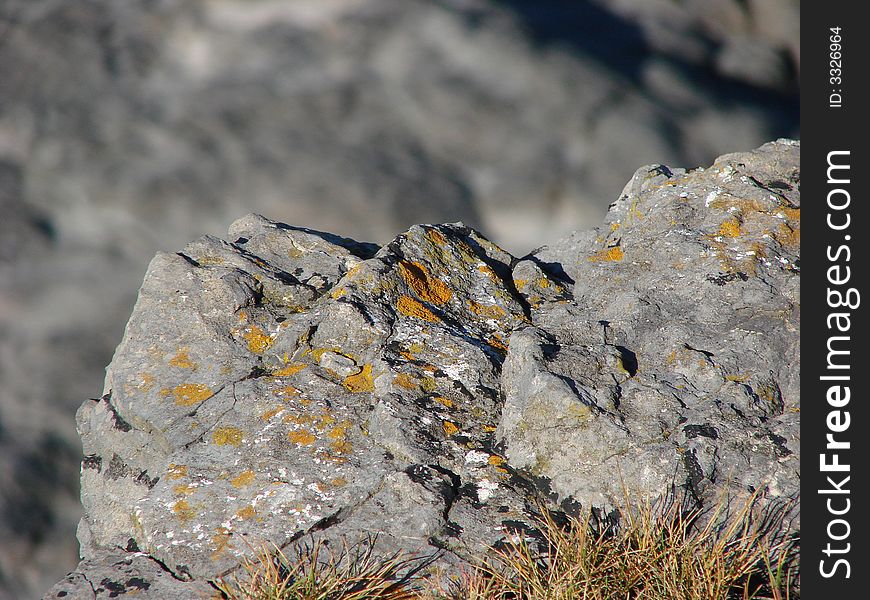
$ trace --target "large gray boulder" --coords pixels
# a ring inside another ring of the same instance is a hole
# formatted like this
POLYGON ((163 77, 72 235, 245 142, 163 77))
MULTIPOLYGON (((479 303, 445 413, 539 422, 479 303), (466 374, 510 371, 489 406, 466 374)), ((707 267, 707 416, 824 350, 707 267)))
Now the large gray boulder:
POLYGON ((798 0, 534 0, 1 0, 0 15, 0 480, 7 482, 0 491, 0 600, 34 598, 76 563, 75 524, 81 517, 77 489, 79 453, 73 415, 83 398, 99 396, 104 372, 134 303, 142 274, 157 250, 178 248, 201 234, 223 235, 227 224, 248 212, 382 244, 414 223, 465 221, 517 255, 575 230, 596 225, 637 164, 705 165, 725 153, 798 133, 798 0))
POLYGON ((316 539, 356 541, 377 532, 377 550, 438 555, 434 566, 455 566, 481 555, 517 530, 532 529, 534 507, 542 502, 556 510, 614 509, 625 499, 674 494, 700 506, 758 491, 765 503, 796 499, 799 485, 799 143, 781 139, 748 153, 723 156, 707 169, 640 168, 608 212, 605 228, 576 233, 518 259, 463 224, 414 226, 382 247, 248 215, 232 224, 226 240, 208 236, 152 259, 123 338, 107 371, 104 395, 81 406, 77 420, 83 443, 81 543, 83 562, 45 598, 111 596, 110 585, 134 586, 140 597, 196 597, 210 580, 235 572, 241 559, 265 542, 289 549, 316 539))

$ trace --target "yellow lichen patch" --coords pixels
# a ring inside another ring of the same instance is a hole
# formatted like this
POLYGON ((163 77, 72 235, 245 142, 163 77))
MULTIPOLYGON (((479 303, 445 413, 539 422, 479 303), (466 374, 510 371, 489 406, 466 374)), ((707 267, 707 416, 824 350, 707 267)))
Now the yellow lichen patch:
POLYGON ((212 536, 211 541, 215 549, 210 556, 214 560, 218 558, 225 553, 227 548, 231 546, 229 542, 232 536, 231 532, 226 528, 220 525, 216 530, 216 534, 212 536))
POLYGON ((727 195, 720 195, 709 203, 709 207, 721 210, 725 210, 743 215, 747 215, 753 213, 763 213, 767 212, 767 207, 763 205, 758 201, 753 199, 743 199, 737 198, 727 195))
POLYGON ((439 231, 435 229, 426 229, 426 237, 433 243, 439 245, 446 245, 448 242, 447 238, 439 231))
POLYGON ((743 383, 749 380, 749 375, 738 375, 730 374, 725 376, 725 379, 732 382, 743 383))
POLYGON ((452 296, 452 291, 448 286, 438 279, 432 276, 426 266, 419 262, 401 261, 399 264, 399 269, 402 277, 409 286, 423 300, 436 305, 442 305, 449 301, 452 296))
POLYGON ((353 444, 348 440, 343 438, 341 439, 337 439, 330 443, 330 449, 340 455, 346 455, 351 453, 353 449, 353 444))
POLYGON ((502 352, 506 353, 508 350, 507 344, 496 335, 492 335, 487 341, 488 344, 493 347, 502 352))
POLYGON ((235 512, 236 517, 242 520, 247 520, 256 517, 256 510, 252 505, 248 505, 235 512))
POLYGON ((273 395, 280 397, 294 397, 299 395, 300 393, 298 389, 291 385, 288 385, 283 387, 273 390, 273 395))
POLYGON ((171 463, 167 469, 165 477, 168 480, 176 480, 181 478, 187 476, 188 472, 188 466, 184 465, 178 465, 171 463))
POLYGON ((497 427, 489 425, 483 425, 482 428, 484 432, 489 433, 497 431, 497 427))
POLYGON ((444 433, 448 436, 452 436, 459 432, 459 428, 453 423, 449 421, 443 421, 442 425, 444 433))
POLYGON ((292 431, 288 433, 290 441, 300 446, 308 446, 312 444, 316 441, 316 436, 307 430, 301 429, 296 431, 292 431))
POLYGON ((242 336, 246 341, 249 350, 254 353, 261 354, 267 350, 274 342, 273 338, 267 334, 257 325, 251 325, 247 332, 245 332, 242 336))
POLYGON ((147 392, 151 390, 155 384, 155 380, 154 376, 148 373, 139 373, 139 381, 135 384, 135 388, 142 392, 147 392))
POLYGON ((352 422, 349 420, 344 420, 339 423, 330 429, 327 435, 330 439, 337 440, 345 440, 347 433, 348 429, 352 426, 352 422))
POLYGON ((330 296, 334 299, 339 299, 347 294, 347 289, 341 286, 336 288, 331 292, 330 296))
POLYGON ((514 279, 513 282, 517 290, 520 290, 525 287, 528 283, 529 282, 525 279, 514 279))
POLYGON ((284 377, 291 376, 299 372, 307 367, 307 364, 290 364, 280 369, 273 372, 271 376, 280 377, 284 377))
POLYGON ((338 465, 348 463, 348 458, 341 453, 337 453, 331 450, 321 449, 315 453, 315 457, 320 460, 338 465))
POLYGON ((171 510, 176 516, 182 524, 185 524, 191 520, 196 516, 196 512, 190 505, 187 500, 183 499, 174 503, 171 510))
POLYGON ((447 398, 440 396, 433 396, 432 399, 440 404, 441 404, 447 408, 454 408, 454 402, 447 398))
POLYGON ((800 207, 795 208, 788 206, 782 206, 776 210, 776 214, 781 215, 790 221, 800 221, 800 207))
POLYGON ((400 373, 394 377, 393 384, 406 389, 411 390, 416 390, 419 386, 418 382, 415 378, 408 374, 404 373, 400 373))
POLYGON ((413 343, 408 347, 408 351, 412 353, 419 353, 423 351, 425 349, 423 345, 419 343, 413 343))
POLYGON ((189 352, 189 348, 184 347, 178 350, 174 357, 168 361, 170 365, 179 368, 195 370, 198 366, 190 359, 189 352))
POLYGON ((495 466, 501 466, 507 461, 503 457, 496 455, 490 455, 488 459, 488 464, 495 466))
POLYGON ((173 487, 173 492, 177 495, 187 496, 193 494, 196 488, 194 486, 187 484, 178 484, 173 487))
POLYGON ((742 232, 741 228, 741 224, 738 219, 734 218, 722 222, 717 234, 724 237, 735 238, 740 236, 742 232))
POLYGON ((213 391, 207 386, 203 384, 197 384, 189 383, 176 386, 171 392, 176 404, 180 406, 191 406, 199 403, 207 399, 213 395, 213 391))
POLYGON ((538 281, 538 283, 539 287, 544 288, 548 288, 552 285, 550 281, 545 277, 541 277, 538 281))
POLYGON ((355 393, 370 392, 374 390, 374 385, 372 373, 372 364, 365 364, 360 373, 346 377, 342 383, 345 388, 351 392, 355 393))
POLYGON ((415 360, 415 358, 411 352, 407 351, 402 351, 398 354, 404 358, 409 361, 411 361, 415 360))
POLYGON ((211 255, 204 255, 196 258, 196 262, 203 266, 211 266, 222 265, 226 262, 222 257, 211 255))
POLYGON ((496 305, 485 305, 470 299, 467 301, 469 310, 475 314, 488 318, 497 320, 503 318, 507 313, 500 307, 496 305))
POLYGON ((234 487, 239 488, 249 485, 254 482, 255 476, 254 471, 250 470, 245 470, 235 477, 229 480, 234 487))
POLYGON ((237 447, 240 445, 244 436, 243 432, 239 429, 234 427, 219 427, 212 434, 212 439, 214 443, 221 446, 226 445, 231 445, 237 447))
POLYGON ((613 232, 617 230, 622 225, 618 222, 613 222, 612 224, 611 222, 610 228, 611 232, 613 232))
POLYGON ((277 407, 263 413, 261 416, 261 420, 267 421, 271 419, 279 414, 286 409, 283 407, 277 407))
POLYGON ((478 266, 478 271, 482 273, 487 275, 494 283, 500 283, 500 280, 498 276, 495 272, 489 265, 484 264, 478 266))
POLYGON ((596 253, 587 259, 591 262, 615 262, 622 261, 624 257, 624 252, 620 246, 615 246, 610 248, 606 248, 596 253))
POLYGON ((420 386, 422 390, 428 393, 434 392, 437 388, 437 383, 434 377, 428 376, 424 376, 421 380, 420 386))

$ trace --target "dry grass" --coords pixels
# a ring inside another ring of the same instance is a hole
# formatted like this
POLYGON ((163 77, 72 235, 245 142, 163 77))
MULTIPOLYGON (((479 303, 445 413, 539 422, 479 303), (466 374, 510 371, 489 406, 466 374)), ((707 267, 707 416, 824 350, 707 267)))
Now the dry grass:
POLYGON ((282 553, 265 553, 257 563, 246 563, 246 576, 221 588, 231 600, 360 600, 364 598, 391 600, 735 600, 790 600, 798 598, 797 540, 783 537, 783 513, 757 514, 754 497, 729 514, 724 503, 711 514, 681 510, 677 504, 653 506, 645 502, 623 511, 619 525, 590 518, 584 520, 570 519, 562 526, 545 510, 539 526, 543 539, 517 537, 494 555, 467 572, 457 574, 449 585, 437 585, 417 575, 423 561, 395 556, 381 559, 359 546, 322 560, 320 545, 290 561, 282 553))

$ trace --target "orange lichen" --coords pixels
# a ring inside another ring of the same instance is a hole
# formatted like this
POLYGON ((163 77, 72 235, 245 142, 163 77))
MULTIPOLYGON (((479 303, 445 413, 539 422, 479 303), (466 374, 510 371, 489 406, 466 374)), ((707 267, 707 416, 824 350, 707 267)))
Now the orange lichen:
POLYGON ((737 198, 727 195, 720 195, 709 203, 710 207, 715 209, 731 211, 743 215, 747 215, 753 213, 763 213, 767 211, 767 207, 763 205, 758 201, 753 199, 743 199, 737 198))
POLYGON ((216 529, 216 534, 212 536, 211 541, 215 548, 210 557, 214 560, 220 557, 225 552, 228 547, 232 547, 229 541, 233 535, 231 533, 226 527, 220 526, 216 529))
POLYGON ((281 397, 294 397, 299 395, 300 393, 298 389, 291 385, 288 385, 283 387, 273 390, 273 395, 281 397))
POLYGON ((305 429, 301 429, 289 432, 288 435, 290 441, 300 446, 308 446, 312 444, 316 441, 316 435, 305 429))
POLYGON ((720 226, 717 234, 724 237, 735 238, 740 236, 742 232, 740 222, 736 217, 723 222, 720 226))
POLYGON ((495 272, 489 265, 478 265, 478 271, 487 275, 493 282, 498 283, 500 282, 498 275, 495 272))
POLYGON ((135 386, 135 388, 142 392, 148 392, 154 387, 155 383, 155 377, 148 373, 139 373, 139 382, 135 386))
POLYGON ((207 386, 203 384, 197 384, 189 383, 176 386, 171 392, 176 404, 180 406, 191 406, 199 403, 207 399, 213 395, 213 391, 207 386))
POLYGON ((372 372, 372 364, 365 364, 360 372, 360 373, 346 377, 343 382, 343 386, 352 393, 370 392, 374 390, 374 386, 372 372))
POLYGON ((800 221, 800 207, 795 208, 788 206, 782 206, 776 210, 776 214, 780 214, 790 221, 800 221))
POLYGON ((184 465, 178 465, 171 463, 167 469, 165 477, 168 480, 176 480, 181 478, 187 476, 188 472, 188 466, 184 465))
POLYGON ((185 499, 182 499, 173 504, 172 511, 183 525, 192 520, 196 515, 196 513, 185 499))
POLYGON ((452 436, 459 432, 459 428, 453 423, 449 421, 443 421, 442 425, 444 433, 448 436, 452 436))
POLYGON ((245 332, 242 336, 246 341, 250 351, 257 354, 261 354, 267 350, 274 342, 273 338, 267 334, 257 325, 251 325, 247 332, 245 332))
POLYGON ((397 386, 410 390, 416 390, 419 386, 418 382, 415 378, 408 374, 404 373, 400 373, 394 377, 393 382, 397 386))
POLYGON ((437 402, 441 404, 447 408, 453 408, 454 402, 447 398, 440 396, 433 396, 432 399, 437 402))
POLYGON ((238 510, 235 514, 238 518, 244 520, 250 519, 256 517, 256 510, 252 505, 248 505, 238 510))
POLYGON ((412 316, 424 320, 432 322, 436 322, 440 320, 437 316, 419 302, 411 297, 402 295, 397 302, 397 308, 400 313, 407 316, 412 316))
POLYGON ((508 351, 508 345, 496 335, 492 335, 487 341, 489 345, 505 353, 508 351))
POLYGON ((447 238, 439 231, 435 229, 426 229, 426 237, 432 242, 439 245, 444 245, 448 243, 447 238))
POLYGON ((503 457, 496 455, 490 455, 488 459, 488 464, 495 466, 501 466, 507 461, 503 457))
POLYGON ((624 257, 624 252, 620 246, 615 246, 610 248, 606 248, 596 253, 587 259, 591 262, 615 262, 622 261, 624 257))
POLYGON ((299 372, 308 366, 305 364, 290 364, 282 368, 273 372, 271 376, 280 377, 284 377, 291 376, 299 372))
POLYGON ((346 478, 342 477, 336 477, 329 482, 330 485, 334 487, 341 487, 347 485, 348 481, 346 478))
POLYGON ((214 443, 221 446, 226 445, 230 445, 238 447, 241 443, 244 436, 243 432, 239 429, 234 427, 219 427, 212 434, 212 439, 214 443))
POLYGON ((189 484, 178 484, 173 487, 173 491, 176 495, 180 495, 185 496, 193 494, 196 488, 189 484))
POLYGON ((284 411, 286 409, 283 407, 276 407, 262 414, 261 417, 262 420, 267 421, 284 411))
POLYGON ((507 314, 502 308, 496 305, 485 305, 470 299, 467 301, 469 310, 475 314, 492 319, 501 319, 507 314))
POLYGON ((399 265, 400 274, 407 284, 421 299, 436 305, 442 305, 449 301, 452 296, 452 291, 448 286, 438 279, 432 276, 426 266, 419 262, 401 261, 399 265))
POLYGON ((231 479, 230 482, 234 487, 239 488, 249 485, 254 482, 255 476, 254 471, 250 470, 243 471, 237 476, 231 479))
POLYGON ((178 350, 178 351, 173 358, 169 360, 169 364, 179 368, 195 370, 198 366, 190 359, 189 352, 189 348, 185 347, 178 350))
POLYGON ((513 282, 517 290, 520 290, 527 285, 528 281, 525 279, 514 279, 513 282))

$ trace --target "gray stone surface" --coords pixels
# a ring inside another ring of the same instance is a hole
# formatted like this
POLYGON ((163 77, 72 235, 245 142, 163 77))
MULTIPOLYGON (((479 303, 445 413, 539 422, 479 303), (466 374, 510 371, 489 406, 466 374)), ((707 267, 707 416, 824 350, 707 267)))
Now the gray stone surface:
POLYGON ((226 224, 249 212, 383 244, 414 223, 465 221, 519 256, 564 234, 596 225, 637 165, 658 161, 676 165, 707 165, 718 155, 798 133, 798 4, 796 0, 577 0, 123 0, 1 0, 0 15, 0 481, 0 599, 36 598, 76 562, 75 524, 81 516, 77 485, 80 451, 73 415, 84 398, 100 397, 103 373, 129 316, 147 264, 157 251, 178 248, 201 234, 224 235, 226 224))
POLYGON ((763 502, 793 501, 799 490, 799 143, 781 139, 748 153, 725 155, 708 168, 688 171, 658 165, 640 168, 608 213, 603 229, 575 233, 518 259, 464 224, 414 226, 380 248, 250 215, 232 224, 226 241, 206 235, 175 254, 159 253, 151 262, 125 333, 106 374, 104 396, 84 403, 77 416, 83 443, 81 540, 84 562, 61 585, 86 592, 97 581, 142 581, 141 597, 182 597, 186 589, 234 572, 240 559, 265 542, 289 549, 316 539, 356 541, 377 532, 377 550, 439 555, 432 567, 457 565, 501 542, 514 531, 531 529, 534 506, 541 501, 556 510, 613 509, 629 494, 635 499, 675 494, 701 506, 760 490, 763 502))

